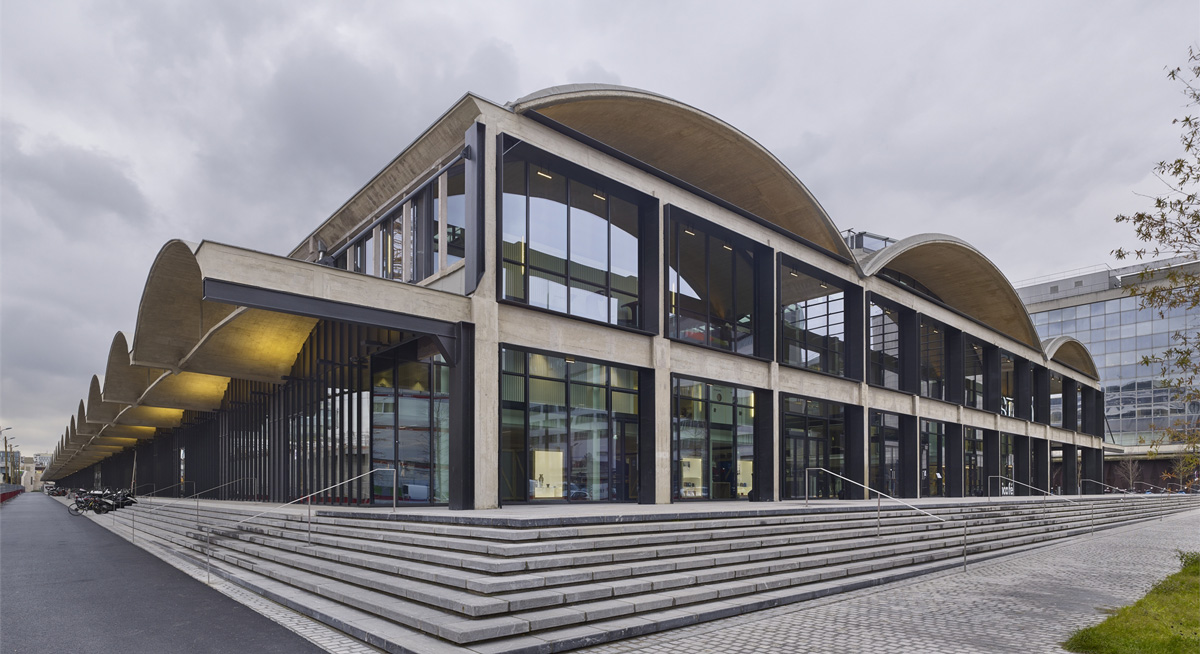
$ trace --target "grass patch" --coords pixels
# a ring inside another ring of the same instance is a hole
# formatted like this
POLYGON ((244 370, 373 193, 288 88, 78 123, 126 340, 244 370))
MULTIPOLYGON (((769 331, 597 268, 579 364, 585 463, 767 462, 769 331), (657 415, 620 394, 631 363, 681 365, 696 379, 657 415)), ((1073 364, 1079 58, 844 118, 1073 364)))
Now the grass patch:
POLYGON ((1200 552, 1177 552, 1182 569, 1155 585, 1147 595, 1134 604, 1120 609, 1099 625, 1077 631, 1062 645, 1067 651, 1088 654, 1133 654, 1137 653, 1170 654, 1195 654, 1200 651, 1200 552))

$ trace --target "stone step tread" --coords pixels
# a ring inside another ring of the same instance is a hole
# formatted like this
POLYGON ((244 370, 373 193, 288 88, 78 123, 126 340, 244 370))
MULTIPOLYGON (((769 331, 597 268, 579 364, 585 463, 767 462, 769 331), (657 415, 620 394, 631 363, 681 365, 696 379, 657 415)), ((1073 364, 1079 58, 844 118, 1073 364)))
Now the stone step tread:
MULTIPOLYGON (((416 571, 425 575, 426 580, 462 588, 464 583, 469 584, 474 578, 475 584, 471 589, 482 593, 517 590, 522 588, 539 587, 549 584, 573 582, 585 577, 576 571, 571 571, 557 577, 551 575, 539 580, 531 577, 502 579, 489 586, 486 578, 481 580, 470 573, 462 574, 454 574, 452 570, 447 572, 439 579, 436 570, 437 566, 426 566, 427 570, 416 571)), ((625 566, 601 566, 596 572, 596 576, 611 577, 623 576, 627 574, 625 566)), ((879 543, 871 536, 865 540, 870 543, 879 543)), ((386 553, 386 548, 376 548, 386 553)), ((628 570, 629 574, 633 574, 633 570, 628 570)), ((638 572, 645 572, 644 568, 638 572)), ((706 559, 701 562, 707 563, 706 559)))
MULTIPOLYGON (((611 536, 629 530, 635 533, 650 531, 664 532, 692 531, 699 529, 724 528, 738 524, 754 524, 755 517, 730 517, 702 520, 688 518, 687 514, 676 520, 650 523, 638 522, 546 528, 538 530, 504 529, 470 527, 466 528, 439 523, 343 517, 344 514, 332 514, 338 517, 319 515, 314 519, 314 524, 355 522, 359 525, 383 530, 405 532, 428 532, 443 536, 458 535, 469 540, 476 540, 500 537, 505 540, 518 539, 522 541, 572 538, 590 533, 598 535, 611 536)), ((812 522, 825 518, 843 520, 854 516, 860 520, 874 520, 874 511, 860 509, 849 513, 822 513, 771 515, 757 519, 761 521, 775 521, 798 520, 812 522)), ((932 512, 953 515, 968 511, 988 511, 994 513, 1004 511, 1029 512, 1036 506, 1030 502, 998 503, 992 505, 934 508, 932 512)), ((295 523, 303 521, 303 515, 292 514, 285 516, 264 516, 258 520, 276 520, 282 523, 295 523)), ((910 517, 921 515, 907 508, 884 506, 884 515, 905 514, 910 517)), ((244 518, 254 515, 248 511, 231 511, 224 511, 235 518, 244 518)), ((183 513, 188 511, 188 506, 182 505, 169 509, 183 513)), ((1061 510, 1068 510, 1072 506, 1061 501, 1050 503, 1062 506, 1061 510)))

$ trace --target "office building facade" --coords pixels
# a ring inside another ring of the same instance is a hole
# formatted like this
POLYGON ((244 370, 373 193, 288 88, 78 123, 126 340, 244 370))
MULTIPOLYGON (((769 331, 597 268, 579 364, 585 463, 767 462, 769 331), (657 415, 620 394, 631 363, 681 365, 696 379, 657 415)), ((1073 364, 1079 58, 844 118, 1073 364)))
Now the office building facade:
POLYGON ((548 89, 502 106, 468 93, 285 257, 212 242, 171 241, 162 248, 147 278, 132 338, 116 333, 103 377, 95 376, 66 427, 45 478, 74 486, 143 486, 226 499, 285 501, 319 491, 318 501, 349 504, 443 504, 458 510, 526 502, 652 503, 864 497, 866 486, 897 497, 958 496, 1049 488, 1051 451, 1078 458, 1084 478, 1100 479, 1104 399, 1093 360, 1080 341, 1063 335, 1043 342, 1011 284, 981 252, 951 235, 923 234, 869 248, 851 246, 802 183, 761 145, 715 117, 660 95, 621 87, 577 85, 548 89), (1055 424, 1052 399, 1072 397, 1055 424))

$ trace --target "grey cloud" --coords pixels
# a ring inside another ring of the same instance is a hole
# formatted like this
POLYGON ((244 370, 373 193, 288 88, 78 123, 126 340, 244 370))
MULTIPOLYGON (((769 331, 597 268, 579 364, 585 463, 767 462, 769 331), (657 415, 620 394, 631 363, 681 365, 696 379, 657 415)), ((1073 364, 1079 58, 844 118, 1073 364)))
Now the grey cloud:
POLYGON ((149 219, 149 205, 131 176, 127 164, 106 153, 54 140, 40 141, 24 150, 18 143, 21 126, 5 120, 0 132, 0 164, 5 172, 0 182, 4 195, 25 200, 34 207, 38 216, 64 231, 93 231, 95 219, 110 218, 131 225, 144 225, 149 219))

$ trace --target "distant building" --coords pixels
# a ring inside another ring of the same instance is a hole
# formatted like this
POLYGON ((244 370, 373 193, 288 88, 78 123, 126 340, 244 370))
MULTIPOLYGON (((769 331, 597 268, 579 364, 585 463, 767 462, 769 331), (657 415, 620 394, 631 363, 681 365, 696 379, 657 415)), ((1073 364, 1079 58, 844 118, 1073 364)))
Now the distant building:
MULTIPOLYGON (((1143 357, 1161 354, 1171 343, 1172 333, 1200 328, 1200 309, 1175 308, 1162 317, 1157 311, 1138 308, 1139 300, 1129 296, 1130 289, 1144 283, 1142 272, 1179 266, 1200 267, 1198 263, 1178 258, 1114 269, 1101 265, 1018 283, 1017 292, 1026 305, 1040 337, 1045 340, 1063 336, 1074 337, 1086 345, 1092 354, 1101 378, 1105 400, 1104 413, 1106 440, 1123 446, 1129 456, 1144 460, 1152 443, 1161 438, 1163 427, 1180 424, 1200 425, 1200 402, 1182 402, 1164 387, 1158 367, 1140 365, 1143 357)), ((1161 470, 1166 464, 1160 459, 1143 472, 1142 478, 1151 483, 1161 484, 1161 470)), ((1052 421, 1061 419, 1061 401, 1053 401, 1052 421)), ((1178 448, 1167 445, 1159 450, 1166 455, 1178 448)))

